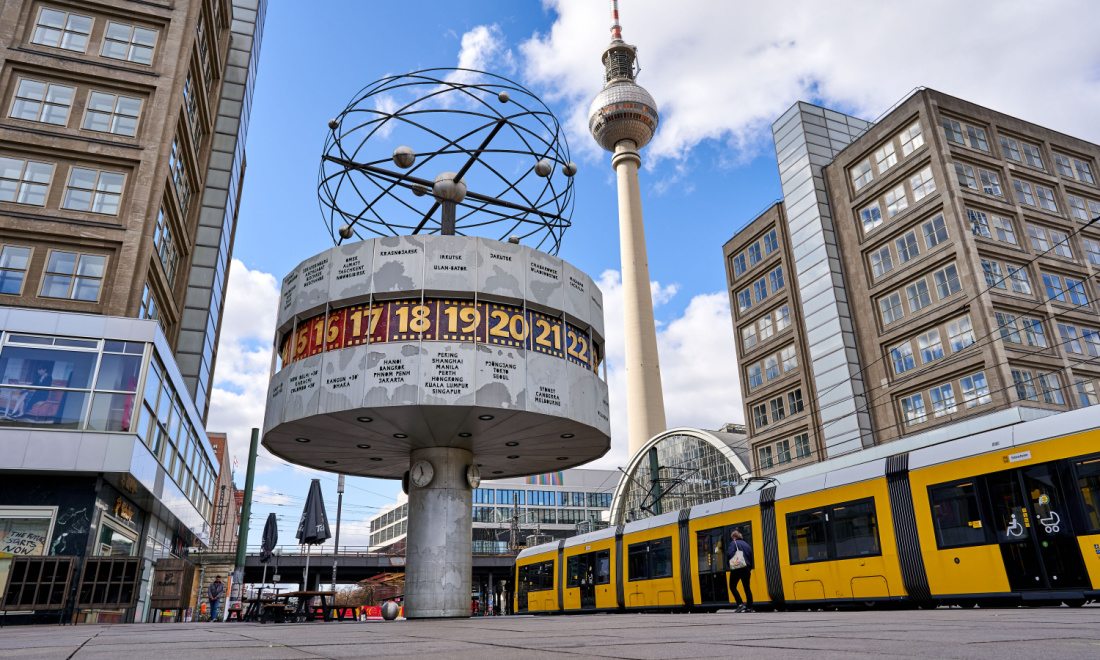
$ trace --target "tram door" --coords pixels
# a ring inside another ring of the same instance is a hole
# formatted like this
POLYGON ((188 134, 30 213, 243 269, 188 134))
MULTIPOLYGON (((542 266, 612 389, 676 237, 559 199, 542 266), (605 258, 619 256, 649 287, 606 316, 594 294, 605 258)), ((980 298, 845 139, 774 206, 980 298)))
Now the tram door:
POLYGON ((729 592, 727 586, 726 545, 729 540, 729 535, 725 526, 701 531, 697 533, 697 545, 700 589, 700 602, 705 604, 714 603, 729 603, 729 592))
POLYGON ((528 566, 519 567, 516 594, 517 602, 516 607, 518 612, 528 612, 528 592, 530 588, 530 578, 528 566))
POLYGON ((597 552, 590 552, 584 554, 579 557, 580 564, 579 568, 581 573, 579 586, 580 592, 580 603, 581 609, 595 609, 596 605, 596 592, 595 588, 597 567, 597 552))
POLYGON ((1036 590, 1080 589, 1089 587, 1088 576, 1074 532, 1061 480, 1053 465, 1041 464, 990 475, 986 478, 999 542, 1011 589, 1015 591, 1036 590))

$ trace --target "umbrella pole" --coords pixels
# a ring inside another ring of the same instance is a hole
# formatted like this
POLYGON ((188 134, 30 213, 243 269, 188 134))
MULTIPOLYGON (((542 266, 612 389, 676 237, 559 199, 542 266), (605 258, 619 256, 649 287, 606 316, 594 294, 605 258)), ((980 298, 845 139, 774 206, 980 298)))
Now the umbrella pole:
POLYGON ((265 562, 263 568, 263 576, 260 587, 260 593, 258 597, 262 599, 262 592, 266 582, 267 562, 265 562))
POLYGON ((308 572, 310 560, 311 545, 307 543, 307 554, 303 578, 303 591, 309 591, 308 578, 308 572))

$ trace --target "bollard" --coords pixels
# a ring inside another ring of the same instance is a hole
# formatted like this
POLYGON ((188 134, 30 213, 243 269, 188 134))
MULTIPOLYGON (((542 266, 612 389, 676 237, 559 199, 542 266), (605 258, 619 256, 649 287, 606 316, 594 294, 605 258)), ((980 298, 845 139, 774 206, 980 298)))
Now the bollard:
POLYGON ((381 613, 384 620, 389 621, 396 619, 399 613, 399 607, 394 601, 386 601, 381 608, 381 613))

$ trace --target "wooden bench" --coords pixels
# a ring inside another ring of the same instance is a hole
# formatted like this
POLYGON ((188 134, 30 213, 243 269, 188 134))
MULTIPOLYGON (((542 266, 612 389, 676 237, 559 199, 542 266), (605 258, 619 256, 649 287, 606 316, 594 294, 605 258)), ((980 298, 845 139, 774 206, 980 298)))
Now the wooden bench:
POLYGON ((226 622, 232 621, 243 622, 243 616, 242 611, 240 607, 234 607, 229 609, 227 615, 226 622))

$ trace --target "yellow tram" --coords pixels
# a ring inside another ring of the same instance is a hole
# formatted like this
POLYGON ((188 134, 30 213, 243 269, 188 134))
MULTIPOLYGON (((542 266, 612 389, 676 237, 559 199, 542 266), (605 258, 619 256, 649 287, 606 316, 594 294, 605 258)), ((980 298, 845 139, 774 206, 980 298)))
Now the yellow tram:
POLYGON ((713 610, 730 604, 725 548, 735 528, 753 548, 755 566, 750 583, 758 605, 780 609, 846 605, 867 607, 891 603, 926 607, 941 604, 1066 604, 1077 607, 1100 595, 1100 416, 1095 409, 1080 409, 848 466, 710 503, 523 550, 516 560, 515 612, 535 613, 667 610, 713 610))

